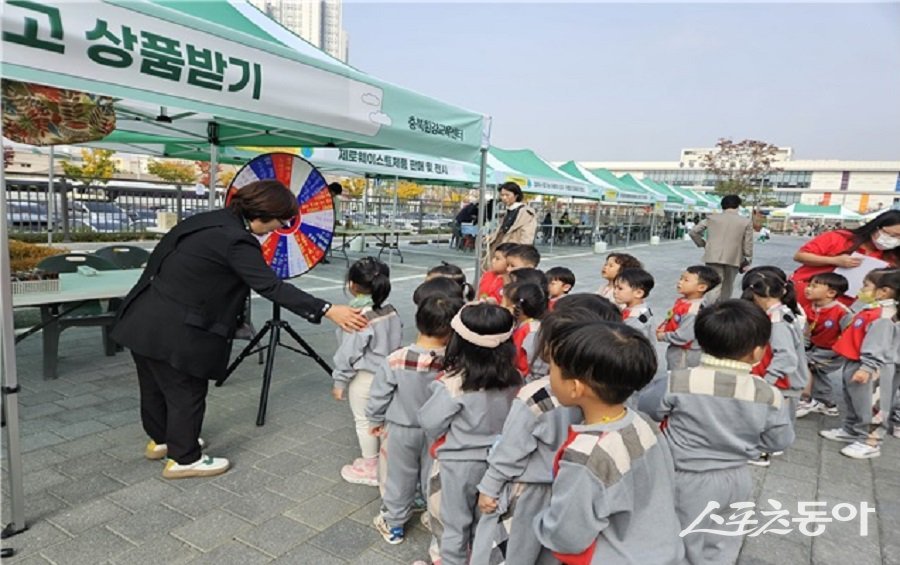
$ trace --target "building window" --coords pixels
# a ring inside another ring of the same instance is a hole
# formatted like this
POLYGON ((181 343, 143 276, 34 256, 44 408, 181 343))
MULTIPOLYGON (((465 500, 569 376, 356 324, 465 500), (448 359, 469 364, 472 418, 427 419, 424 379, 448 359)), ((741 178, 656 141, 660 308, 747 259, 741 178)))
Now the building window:
POLYGON ((843 171, 842 174, 840 187, 840 191, 846 191, 848 188, 850 173, 849 171, 843 171))

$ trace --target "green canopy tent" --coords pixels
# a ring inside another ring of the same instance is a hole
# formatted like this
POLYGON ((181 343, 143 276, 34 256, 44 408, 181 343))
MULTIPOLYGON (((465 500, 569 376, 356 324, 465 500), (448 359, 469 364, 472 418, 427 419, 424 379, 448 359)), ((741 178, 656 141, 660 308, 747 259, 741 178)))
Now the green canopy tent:
MULTIPOLYGON (((114 98, 117 131, 159 136, 191 146, 208 146, 210 165, 214 171, 220 146, 318 146, 412 150, 469 162, 480 162, 483 188, 491 119, 480 114, 445 104, 377 79, 327 57, 315 56, 213 20, 235 4, 223 0, 191 3, 206 12, 202 17, 177 9, 179 3, 156 3, 145 0, 95 0, 84 2, 8 0, 2 9, 3 79, 105 95, 114 98)), ((25 529, 16 394, 5 394, 11 485, 11 530, 25 529)), ((3 311, 2 355, 5 390, 17 390, 8 253, 0 253, 0 301, 3 311)), ((39 116, 19 116, 19 127, 53 128, 39 116)), ((0 218, 6 223, 5 188, 0 203, 0 218)), ((6 244, 6 225, 0 243, 6 244)))
POLYGON ((493 171, 492 180, 498 185, 508 181, 516 182, 527 193, 551 196, 580 198, 598 200, 603 196, 588 183, 573 177, 555 168, 529 149, 510 150, 491 147, 487 163, 493 171))

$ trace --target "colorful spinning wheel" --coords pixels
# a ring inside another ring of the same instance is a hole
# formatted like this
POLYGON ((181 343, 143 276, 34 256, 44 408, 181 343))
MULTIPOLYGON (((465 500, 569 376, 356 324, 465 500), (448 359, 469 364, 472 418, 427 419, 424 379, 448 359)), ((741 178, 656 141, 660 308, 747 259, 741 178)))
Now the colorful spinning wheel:
POLYGON ((312 164, 297 155, 286 153, 268 153, 257 156, 241 168, 232 181, 226 197, 226 206, 235 192, 250 183, 261 180, 280 180, 297 198, 300 212, 288 228, 280 229, 259 238, 265 260, 282 280, 305 274, 322 260, 333 238, 334 224, 333 202, 324 177, 312 164))

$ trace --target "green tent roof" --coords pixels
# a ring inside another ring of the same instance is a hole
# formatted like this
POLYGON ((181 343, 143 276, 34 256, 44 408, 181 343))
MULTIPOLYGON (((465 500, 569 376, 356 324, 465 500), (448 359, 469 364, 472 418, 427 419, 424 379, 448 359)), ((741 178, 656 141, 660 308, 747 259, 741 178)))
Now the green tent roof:
POLYGON ((591 199, 599 199, 599 194, 587 183, 559 171, 532 151, 527 149, 511 150, 491 147, 489 151, 488 165, 494 170, 494 180, 497 185, 509 179, 524 185, 522 187, 524 192, 557 196, 562 196, 591 199))

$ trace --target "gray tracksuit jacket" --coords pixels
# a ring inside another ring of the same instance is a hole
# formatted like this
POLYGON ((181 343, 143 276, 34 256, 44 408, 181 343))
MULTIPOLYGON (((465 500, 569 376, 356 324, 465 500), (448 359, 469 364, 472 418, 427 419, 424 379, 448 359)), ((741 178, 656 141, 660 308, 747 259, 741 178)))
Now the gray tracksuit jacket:
POLYGON ((525 377, 526 381, 531 382, 549 375, 549 365, 540 356, 538 350, 538 338, 540 326, 540 322, 536 320, 529 321, 531 329, 524 339, 521 347, 525 351, 528 363, 528 372, 525 377))
POLYGON ((671 372, 668 388, 661 402, 664 433, 671 448, 676 470, 695 472, 745 467, 748 460, 756 459, 764 452, 782 451, 792 444, 795 436, 789 413, 789 406, 778 389, 751 374, 749 364, 715 358, 704 354, 701 358, 701 365, 689 370, 671 372))
POLYGON ((656 425, 638 412, 629 411, 622 420, 605 424, 573 426, 562 452, 553 484, 550 505, 534 519, 535 533, 542 544, 560 557, 581 558, 576 562, 608 565, 671 565, 681 563, 684 551, 674 500, 674 469, 671 454, 656 425))
POLYGON ((504 486, 511 481, 526 483, 551 483, 553 479, 553 461, 556 453, 566 439, 569 427, 582 421, 581 409, 563 407, 553 395, 548 376, 524 385, 512 404, 499 439, 488 457, 489 468, 478 487, 479 491, 493 498, 498 498, 504 486))
POLYGON ((334 368, 332 374, 335 388, 345 389, 359 370, 375 373, 389 354, 400 347, 402 342, 402 325, 398 314, 393 306, 385 304, 380 309, 364 308, 362 312, 368 320, 368 327, 356 332, 337 331, 339 346, 333 357, 334 368))
POLYGON ((655 327, 653 326, 652 319, 653 314, 648 305, 641 304, 632 308, 625 308, 623 311, 623 321, 625 325, 633 328, 645 334, 652 344, 656 343, 655 332, 655 327))
POLYGON ((374 424, 383 424, 385 421, 408 427, 419 427, 417 412, 428 401, 430 387, 443 365, 444 348, 436 349, 426 349, 414 344, 397 350, 387 357, 375 374, 366 411, 366 417, 374 424))
MULTIPOLYGON (((808 366, 805 349, 805 318, 799 317, 783 304, 777 304, 767 311, 772 327, 769 349, 771 357, 765 367, 764 379, 768 383, 774 385, 778 382, 789 381, 789 387, 785 389, 778 385, 786 396, 797 396, 804 388, 808 380, 808 366)), ((764 356, 763 364, 767 360, 764 356)))
POLYGON ((443 460, 486 461, 489 450, 501 432, 518 387, 499 389, 468 391, 462 390, 463 378, 459 372, 443 374, 429 386, 430 396, 418 412, 419 422, 430 442, 440 442, 435 451, 437 458, 443 460))

